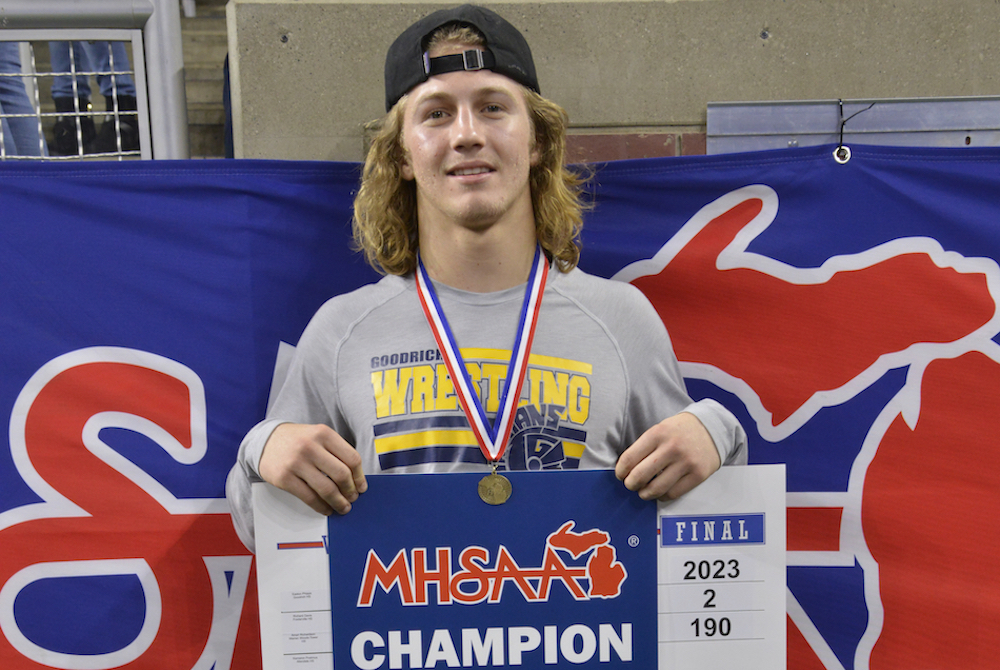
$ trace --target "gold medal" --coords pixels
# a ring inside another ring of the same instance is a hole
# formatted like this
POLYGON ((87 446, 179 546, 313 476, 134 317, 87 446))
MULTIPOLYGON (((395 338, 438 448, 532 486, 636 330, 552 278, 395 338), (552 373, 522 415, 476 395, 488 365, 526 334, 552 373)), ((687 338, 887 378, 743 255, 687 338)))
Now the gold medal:
POLYGON ((478 492, 481 499, 486 503, 490 505, 499 505, 504 503, 510 498, 512 491, 512 486, 510 481, 505 477, 494 472, 481 479, 478 485, 478 492))

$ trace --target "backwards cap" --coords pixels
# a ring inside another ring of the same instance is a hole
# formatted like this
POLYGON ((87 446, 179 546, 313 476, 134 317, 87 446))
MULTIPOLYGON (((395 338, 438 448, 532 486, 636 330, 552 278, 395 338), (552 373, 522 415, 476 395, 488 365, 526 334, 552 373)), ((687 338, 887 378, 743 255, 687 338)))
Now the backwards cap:
POLYGON ((390 110, 395 103, 412 89, 434 75, 454 71, 488 69, 508 77, 534 91, 540 92, 530 48, 521 33, 512 25, 493 11, 473 5, 462 6, 437 11, 419 20, 404 31, 388 49, 385 66, 386 112, 390 110), (471 49, 463 53, 433 58, 426 54, 426 45, 429 38, 437 29, 450 24, 469 25, 482 35, 485 41, 485 50, 471 49))

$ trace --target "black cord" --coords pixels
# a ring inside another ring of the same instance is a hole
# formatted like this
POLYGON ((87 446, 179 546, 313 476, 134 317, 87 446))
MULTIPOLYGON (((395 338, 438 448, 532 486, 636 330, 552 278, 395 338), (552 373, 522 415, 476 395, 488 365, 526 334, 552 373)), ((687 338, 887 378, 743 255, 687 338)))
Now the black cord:
POLYGON ((840 127, 838 148, 843 147, 843 143, 844 129, 847 122, 848 122, 856 116, 871 109, 875 106, 875 102, 871 103, 868 107, 858 111, 845 119, 843 115, 843 99, 838 99, 840 114, 839 112, 840 120, 840 127))
POLYGON ((844 147, 844 130, 847 122, 856 116, 873 108, 876 103, 872 103, 867 107, 854 113, 850 117, 844 118, 843 105, 843 100, 838 98, 840 120, 839 139, 838 145, 834 152, 834 158, 838 163, 845 164, 850 160, 851 154, 849 147, 844 147))

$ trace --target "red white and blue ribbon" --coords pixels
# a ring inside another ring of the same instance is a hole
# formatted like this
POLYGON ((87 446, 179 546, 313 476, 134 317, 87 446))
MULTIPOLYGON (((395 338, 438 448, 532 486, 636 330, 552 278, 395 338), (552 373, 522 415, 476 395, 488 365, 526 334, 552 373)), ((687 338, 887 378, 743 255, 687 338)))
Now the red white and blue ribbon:
POLYGON ((521 311, 520 320, 508 368, 507 383, 502 394, 498 413, 491 425, 471 379, 436 293, 423 265, 418 259, 416 283, 422 307, 442 355, 471 428, 487 461, 496 462, 502 458, 506 449, 527 369, 527 365, 548 273, 548 264, 539 247, 536 252, 521 311))

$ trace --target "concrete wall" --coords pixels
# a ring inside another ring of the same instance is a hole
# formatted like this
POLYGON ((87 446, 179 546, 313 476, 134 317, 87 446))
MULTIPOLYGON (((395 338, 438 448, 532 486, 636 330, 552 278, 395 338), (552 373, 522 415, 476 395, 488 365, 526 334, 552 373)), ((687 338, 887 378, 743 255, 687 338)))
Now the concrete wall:
MULTIPOLYGON (((522 30, 534 51, 542 93, 567 108, 573 125, 575 158, 599 159, 704 152, 705 112, 708 101, 796 100, 1000 95, 1000 2, 994 0, 678 0, 606 2, 592 0, 576 2, 484 2, 522 30)), ((363 148, 362 124, 384 112, 382 72, 386 48, 400 31, 422 15, 445 4, 326 0, 230 0, 227 10, 236 156, 250 158, 362 160, 363 148)))

